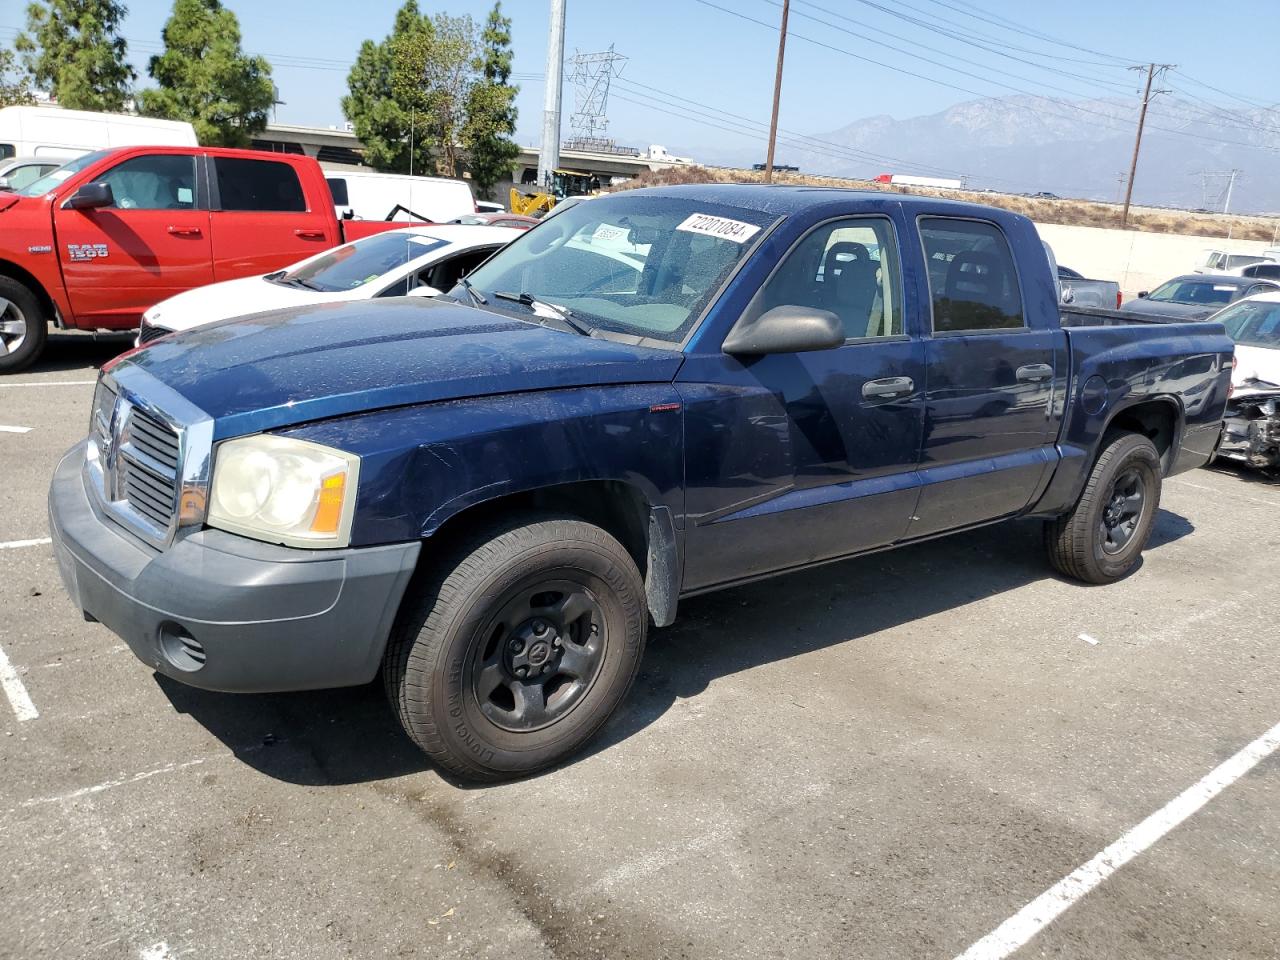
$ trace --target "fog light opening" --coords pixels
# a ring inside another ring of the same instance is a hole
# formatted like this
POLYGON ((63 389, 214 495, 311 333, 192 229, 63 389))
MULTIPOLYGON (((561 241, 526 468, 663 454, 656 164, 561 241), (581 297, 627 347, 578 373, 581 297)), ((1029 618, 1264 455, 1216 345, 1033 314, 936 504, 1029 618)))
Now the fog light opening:
POLYGON ((173 622, 165 622, 160 625, 158 632, 160 647, 167 661, 176 669, 186 672, 194 672, 200 670, 206 662, 206 653, 204 647, 183 627, 173 622))

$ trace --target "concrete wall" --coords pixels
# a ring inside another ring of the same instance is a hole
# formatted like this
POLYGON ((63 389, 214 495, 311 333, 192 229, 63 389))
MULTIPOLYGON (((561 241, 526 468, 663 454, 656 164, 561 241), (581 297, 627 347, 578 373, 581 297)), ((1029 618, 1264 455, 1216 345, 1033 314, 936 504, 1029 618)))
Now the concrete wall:
POLYGON ((1126 300, 1134 298, 1140 290, 1149 290, 1176 275, 1193 272, 1207 249, 1218 249, 1238 253, 1261 253, 1273 244, 1261 241, 1224 240, 1220 238, 1151 233, 1091 227, 1050 224, 1036 224, 1041 236, 1053 249, 1058 263, 1078 271, 1088 278, 1118 281, 1126 300))

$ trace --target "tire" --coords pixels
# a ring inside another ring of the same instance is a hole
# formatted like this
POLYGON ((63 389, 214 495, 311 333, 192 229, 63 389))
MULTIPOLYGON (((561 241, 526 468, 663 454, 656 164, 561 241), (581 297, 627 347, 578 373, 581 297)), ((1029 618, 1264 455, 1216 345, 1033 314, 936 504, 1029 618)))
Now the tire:
POLYGON ((38 299, 28 287, 8 277, 0 276, 0 375, 15 373, 25 368, 35 361, 43 351, 48 336, 48 319, 38 299))
POLYGON ((435 572, 416 578, 403 604, 383 662, 385 690, 407 735, 440 767, 464 780, 493 781, 524 775, 553 765, 576 752, 599 730, 625 696, 638 670, 649 624, 643 583, 634 561, 617 540, 599 528, 576 518, 523 516, 493 526, 460 547, 435 572))
POLYGON ((1161 466, 1159 454, 1150 440, 1138 434, 1124 433, 1105 437, 1102 451, 1095 463, 1080 499, 1070 513, 1045 524, 1045 539, 1051 564, 1062 574, 1091 584, 1106 584, 1122 579, 1135 569, 1149 538, 1159 506, 1161 490, 1161 466))

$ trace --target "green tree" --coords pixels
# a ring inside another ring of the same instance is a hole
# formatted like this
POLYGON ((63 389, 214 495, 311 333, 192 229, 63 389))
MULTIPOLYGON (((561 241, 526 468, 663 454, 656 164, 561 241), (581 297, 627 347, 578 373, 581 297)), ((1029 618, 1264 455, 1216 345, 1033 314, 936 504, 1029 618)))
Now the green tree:
POLYGON ((514 101, 519 88, 510 84, 512 64, 511 35, 511 19, 502 15, 501 4, 499 0, 489 14, 481 37, 478 67, 481 77, 471 88, 467 110, 467 125, 464 139, 470 144, 468 164, 474 184, 483 198, 490 199, 493 185, 511 173, 513 165, 519 154, 519 148, 512 138, 515 131, 517 112, 514 101))
POLYGON ((476 77, 477 45, 474 22, 468 17, 451 17, 441 13, 432 20, 432 30, 409 33, 393 39, 391 46, 391 85, 393 98, 421 121, 426 137, 434 146, 434 164, 437 174, 449 177, 457 176, 460 149, 465 147, 468 102, 476 77))
POLYGON ((148 71, 159 87, 141 91, 141 111, 146 115, 191 122, 201 144, 225 146, 247 146, 253 135, 265 129, 275 97, 269 62, 259 56, 248 56, 242 51, 240 28, 235 14, 222 6, 220 0, 175 0, 172 13, 163 30, 164 53, 151 57, 148 71))
POLYGON ((127 44, 118 32, 127 8, 113 0, 48 0, 30 3, 27 9, 27 31, 16 38, 15 46, 23 55, 24 65, 36 85, 44 88, 65 108, 99 111, 122 111, 129 99, 131 85, 136 75, 126 60, 127 44))
POLYGON ((16 66, 16 56, 11 49, 0 50, 0 107, 35 103, 30 87, 29 79, 25 73, 19 71, 16 66))
POLYGON ((433 168, 428 138, 423 135, 416 108, 397 99, 392 84, 393 64, 392 47, 412 37, 432 35, 433 27, 430 18, 422 14, 416 0, 407 0, 396 14, 392 32, 380 43, 370 40, 364 41, 348 77, 348 94, 342 98, 342 109, 364 146, 365 159, 374 169, 398 172, 430 173, 433 168))

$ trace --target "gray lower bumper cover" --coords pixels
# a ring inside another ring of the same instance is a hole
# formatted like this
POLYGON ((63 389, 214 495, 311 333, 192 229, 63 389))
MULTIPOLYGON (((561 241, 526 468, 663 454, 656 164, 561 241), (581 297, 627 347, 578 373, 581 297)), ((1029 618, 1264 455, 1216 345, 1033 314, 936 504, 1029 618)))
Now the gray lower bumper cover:
POLYGON ((375 677, 401 599, 416 564, 420 543, 315 552, 265 544, 215 530, 202 530, 179 539, 169 549, 157 552, 128 535, 91 503, 83 481, 84 444, 65 455, 55 473, 49 496, 50 527, 55 555, 68 593, 79 609, 120 636, 140 660, 161 673, 195 687, 228 692, 261 692, 315 689, 363 684, 375 677), (192 637, 200 646, 203 663, 186 655, 177 637, 192 637))

